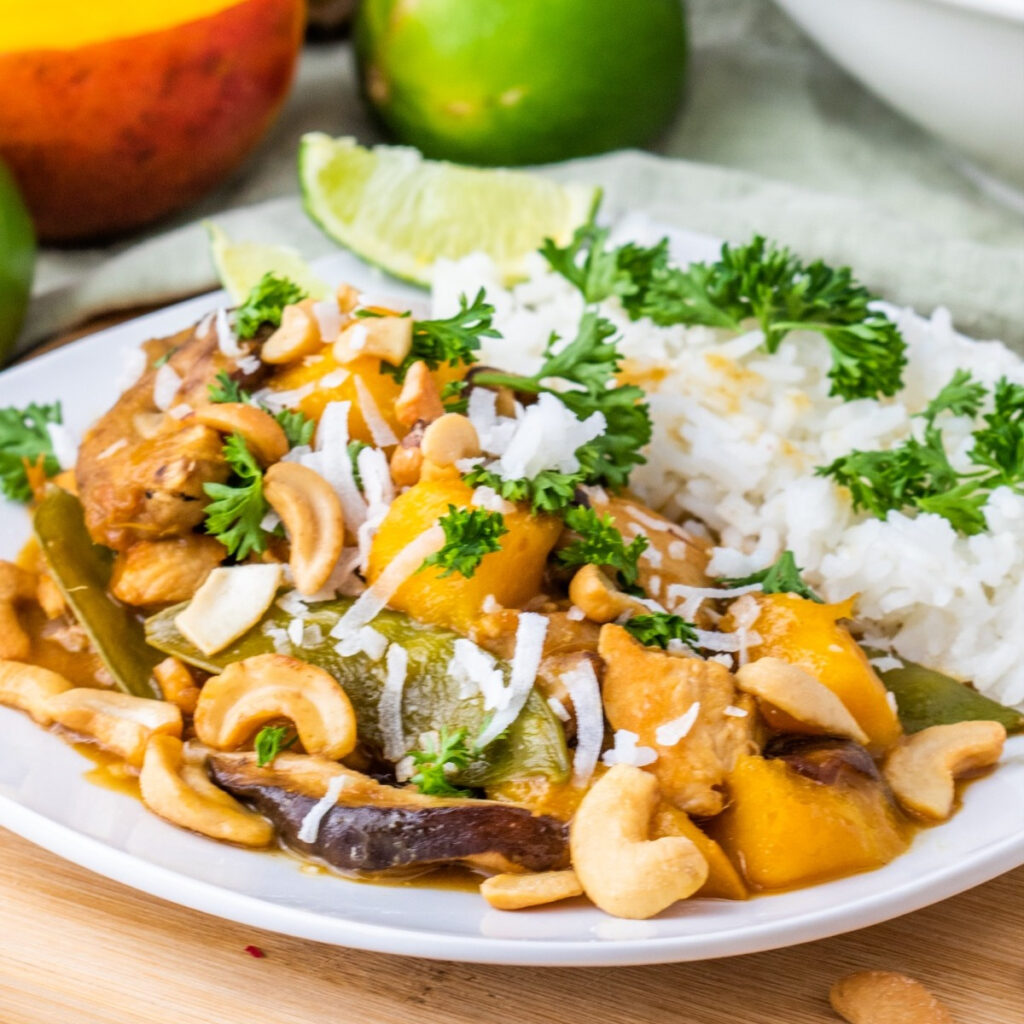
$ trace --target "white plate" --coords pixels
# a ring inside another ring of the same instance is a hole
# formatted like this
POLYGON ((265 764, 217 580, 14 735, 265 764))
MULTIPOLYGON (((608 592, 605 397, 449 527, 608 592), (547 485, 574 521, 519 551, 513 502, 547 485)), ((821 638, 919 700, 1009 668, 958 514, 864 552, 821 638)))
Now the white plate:
MULTIPOLYGON (((561 965, 612 965, 694 960, 751 952, 807 941, 870 925, 941 900, 1024 863, 1024 736, 1012 739, 1000 770, 969 787, 960 813, 948 824, 921 833, 908 853, 883 869, 803 890, 740 902, 692 900, 650 922, 613 920, 581 902, 520 913, 492 911, 478 895, 468 892, 368 885, 304 871, 288 856, 244 851, 186 833, 153 816, 131 797, 95 786, 82 776, 93 766, 70 747, 17 712, 0 707, 0 824, 69 860, 158 897, 253 926, 340 945, 433 958, 512 964, 561 965)), ((178 330, 227 300, 215 293, 121 325, 0 375, 0 406, 61 398, 69 428, 80 432, 115 400, 122 352, 145 339, 178 330)), ((394 290, 345 253, 320 262, 316 269, 328 280, 348 279, 369 290, 394 290)), ((0 502, 0 558, 14 555, 29 535, 28 517, 22 508, 0 502)))

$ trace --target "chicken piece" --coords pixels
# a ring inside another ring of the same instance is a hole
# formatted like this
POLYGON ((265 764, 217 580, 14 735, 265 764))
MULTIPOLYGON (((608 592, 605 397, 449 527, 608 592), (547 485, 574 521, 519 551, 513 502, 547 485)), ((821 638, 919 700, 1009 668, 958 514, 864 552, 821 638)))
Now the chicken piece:
POLYGON ((284 842, 301 852, 314 855, 341 870, 374 872, 456 862, 492 871, 561 869, 567 866, 566 829, 561 820, 532 813, 526 808, 495 801, 441 798, 420 794, 413 787, 394 788, 324 758, 285 753, 278 754, 271 765, 260 768, 255 753, 216 753, 210 757, 211 778, 220 788, 249 803, 273 822, 284 842), (311 836, 304 827, 309 814, 327 792, 332 780, 339 787, 334 804, 325 812, 311 836))
POLYGON ((706 570, 709 559, 709 544, 636 500, 624 497, 609 497, 601 502, 590 496, 590 506, 601 515, 610 514, 617 528, 628 544, 638 535, 646 536, 649 548, 640 556, 638 567, 638 584, 649 596, 664 604, 669 595, 668 588, 672 583, 696 587, 711 586, 706 570))
MULTIPOLYGON (((217 431, 163 413, 154 404, 154 382, 159 369, 151 366, 88 431, 79 450, 76 478, 89 532, 95 542, 123 551, 137 540, 186 535, 201 521, 205 502, 203 483, 224 481, 229 473, 221 454, 222 440, 217 431)), ((251 380, 241 378, 233 361, 219 351, 215 329, 208 325, 201 333, 194 327, 177 335, 148 343, 144 349, 152 362, 163 356, 182 381, 173 402, 194 407, 208 403, 208 386, 222 370, 248 384, 251 380)))
POLYGON ((154 541, 139 541, 118 555, 114 565, 111 581, 111 591, 119 600, 132 605, 150 605, 182 601, 191 598, 209 574, 227 555, 225 547, 212 537, 192 534, 187 536, 154 541))
POLYGON ((649 768, 659 779, 663 797, 681 810, 699 817, 718 814, 724 807, 723 782, 738 756, 753 749, 752 731, 755 719, 751 699, 739 695, 730 672, 718 663, 670 654, 640 645, 621 627, 610 623, 602 628, 598 651, 606 664, 603 685, 604 710, 611 727, 637 733, 639 745, 653 748, 659 756, 649 768), (729 706, 748 712, 743 717, 724 713, 729 706), (685 721, 693 715, 687 731, 685 721))

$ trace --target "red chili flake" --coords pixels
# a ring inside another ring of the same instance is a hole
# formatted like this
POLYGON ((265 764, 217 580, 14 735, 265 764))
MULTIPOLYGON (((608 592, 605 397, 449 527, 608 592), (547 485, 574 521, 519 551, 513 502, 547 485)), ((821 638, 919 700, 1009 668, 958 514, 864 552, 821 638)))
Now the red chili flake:
POLYGON ((265 958, 265 953, 260 947, 253 945, 247 945, 244 949, 248 954, 255 958, 265 958))

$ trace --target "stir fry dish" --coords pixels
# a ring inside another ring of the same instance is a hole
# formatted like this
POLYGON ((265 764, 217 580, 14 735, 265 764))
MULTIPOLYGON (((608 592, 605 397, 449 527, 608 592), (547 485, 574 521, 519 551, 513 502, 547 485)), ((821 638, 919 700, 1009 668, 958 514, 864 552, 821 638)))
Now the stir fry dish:
MULTIPOLYGON (((409 879, 453 864, 474 873, 489 904, 508 911, 583 896, 610 915, 645 919, 689 898, 739 899, 879 868, 906 850, 917 829, 955 814, 958 781, 992 767, 1022 716, 926 666, 905 663, 877 672, 857 624, 857 593, 827 604, 804 579, 791 551, 751 576, 725 579, 709 574, 710 531, 644 503, 629 486, 653 436, 649 397, 624 366, 613 327, 596 306, 626 265, 593 248, 592 225, 567 249, 546 254, 581 290, 583 311, 574 338, 550 337, 541 366, 530 376, 480 363, 481 341, 500 342, 486 291, 464 295, 454 316, 429 320, 367 300, 348 284, 316 301, 290 280, 268 272, 237 309, 216 311, 181 333, 145 343, 142 373, 85 435, 68 470, 60 471, 60 404, 0 411, 0 476, 6 496, 29 503, 35 534, 17 561, 0 563, 0 701, 73 742, 98 748, 136 782, 143 805, 172 824, 219 841, 255 848, 276 848, 365 880, 409 879)), ((835 387, 874 394, 901 364, 896 326, 861 303, 831 333, 835 387), (874 361, 852 360, 849 346, 858 332, 874 361)), ((692 291, 653 299, 644 300, 700 310, 692 291)), ((615 285, 624 305, 643 297, 615 285)))

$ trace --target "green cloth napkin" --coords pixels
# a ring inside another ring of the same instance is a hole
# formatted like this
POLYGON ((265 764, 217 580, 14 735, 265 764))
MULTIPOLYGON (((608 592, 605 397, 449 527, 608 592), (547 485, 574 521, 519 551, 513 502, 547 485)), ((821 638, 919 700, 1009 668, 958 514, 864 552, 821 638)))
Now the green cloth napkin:
MULTIPOLYGON (((560 180, 581 180, 604 188, 606 214, 642 213, 659 222, 733 241, 745 241, 756 231, 789 245, 802 256, 836 264, 849 263, 868 286, 887 299, 928 312, 940 305, 950 309, 960 330, 977 337, 1003 339, 1024 353, 1024 252, 1020 248, 953 239, 913 221, 898 219, 859 200, 812 192, 742 172, 634 152, 623 152, 546 167, 542 172, 560 180)), ((196 222, 151 239, 108 258, 88 273, 34 299, 22 346, 105 311, 164 303, 217 286, 204 227, 196 222)), ((232 238, 292 245, 311 260, 335 248, 306 217, 297 198, 281 198, 225 212, 215 218, 232 238)))

